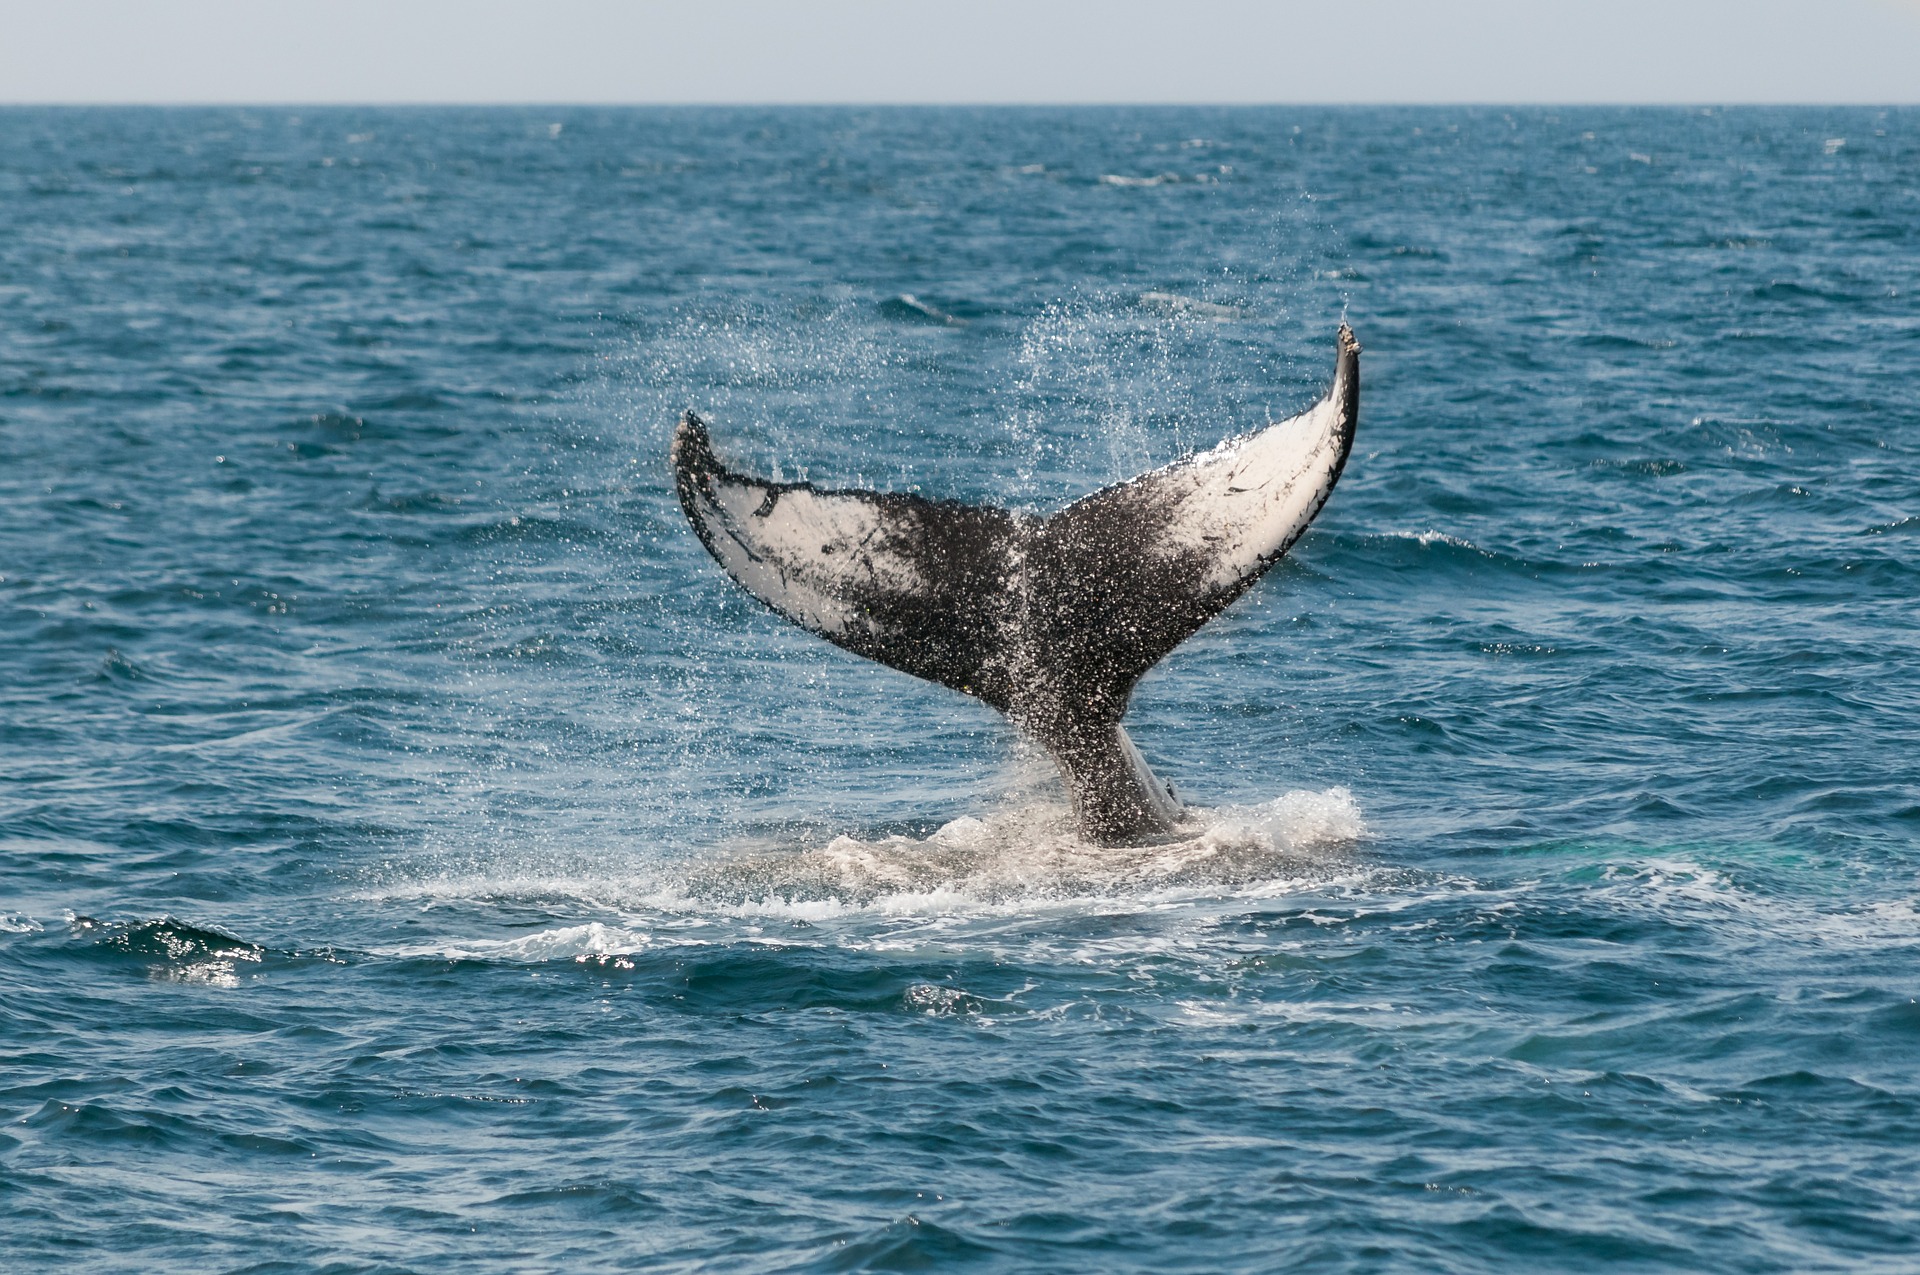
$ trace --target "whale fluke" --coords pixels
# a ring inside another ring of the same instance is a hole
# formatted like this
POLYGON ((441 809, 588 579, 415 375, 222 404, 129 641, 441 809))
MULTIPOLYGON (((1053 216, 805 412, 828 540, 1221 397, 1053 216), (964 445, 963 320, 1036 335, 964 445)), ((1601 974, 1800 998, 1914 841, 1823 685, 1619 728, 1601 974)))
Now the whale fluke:
POLYGON ((1002 712, 1049 751, 1061 767, 1084 837, 1109 845, 1172 829, 1181 812, 1170 788, 1156 779, 1120 724, 1135 684, 1148 669, 1246 591, 1292 545, 1327 501, 1349 455, 1357 421, 1360 346, 1343 323, 1332 386, 1307 412, 1086 496, 1047 518, 909 494, 830 489, 758 479, 731 470, 715 456, 706 425, 690 410, 679 423, 670 454, 681 504, 704 546, 734 580, 778 614, 856 654, 972 696, 1002 712))

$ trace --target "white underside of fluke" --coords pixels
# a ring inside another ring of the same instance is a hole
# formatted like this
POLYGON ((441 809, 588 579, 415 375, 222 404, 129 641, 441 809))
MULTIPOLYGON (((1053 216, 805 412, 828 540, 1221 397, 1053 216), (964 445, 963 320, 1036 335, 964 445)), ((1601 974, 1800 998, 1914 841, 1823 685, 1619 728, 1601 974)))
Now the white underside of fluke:
MULTIPOLYGON (((1112 500, 1138 500, 1161 520, 1144 551, 1169 558, 1204 559, 1208 570, 1195 586, 1226 589, 1284 554, 1324 505, 1345 455, 1344 385, 1337 379, 1327 396, 1299 415, 1092 494, 1075 505, 1112 500)), ((768 605, 807 628, 839 636, 866 625, 865 617, 843 599, 861 592, 911 593, 927 585, 913 561, 889 546, 890 527, 885 508, 865 493, 783 488, 731 475, 703 487, 698 511, 715 555, 729 575, 768 605)))
POLYGON ((1191 492, 1180 502, 1178 515, 1168 523, 1162 539, 1168 546, 1204 550, 1214 565, 1206 583, 1222 588, 1282 554, 1305 529, 1331 492, 1332 474, 1343 457, 1338 406, 1329 398, 1308 412, 1241 439, 1232 440, 1184 465, 1163 472, 1167 485, 1191 483, 1191 492))
POLYGON ((830 635, 843 635, 871 623, 844 599, 875 587, 903 594, 926 586, 914 563, 887 547, 888 528, 879 505, 858 495, 793 489, 780 490, 754 481, 731 478, 713 483, 703 490, 703 518, 715 556, 729 575, 766 604, 803 626, 830 635))
POLYGON ((1352 423, 1347 417, 1347 362, 1343 359, 1329 392, 1305 412, 1086 497, 1081 503, 1133 499, 1162 520, 1143 546, 1145 552, 1171 559, 1204 559, 1209 567, 1197 585, 1224 589, 1270 565, 1296 541, 1328 499, 1346 457, 1352 423))

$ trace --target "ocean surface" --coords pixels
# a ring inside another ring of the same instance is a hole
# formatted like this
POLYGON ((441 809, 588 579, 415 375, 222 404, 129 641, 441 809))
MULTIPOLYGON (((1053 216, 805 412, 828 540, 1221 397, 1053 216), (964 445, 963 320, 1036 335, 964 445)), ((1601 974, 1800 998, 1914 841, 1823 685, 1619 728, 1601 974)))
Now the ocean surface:
POLYGON ((237 1271, 1784 1271, 1920 1268, 1920 110, 1283 109, 1023 110, 0 110, 0 1264, 10 1269, 237 1271), (1043 509, 1305 407, 1325 389, 1343 317, 1365 345, 1358 445, 1332 501, 1283 566, 1142 682, 1128 725, 1197 812, 1175 843, 1104 851, 1077 842, 1050 765, 983 706, 838 651, 768 614, 709 562, 677 509, 664 453, 677 414, 697 408, 727 458, 764 473, 1043 509))

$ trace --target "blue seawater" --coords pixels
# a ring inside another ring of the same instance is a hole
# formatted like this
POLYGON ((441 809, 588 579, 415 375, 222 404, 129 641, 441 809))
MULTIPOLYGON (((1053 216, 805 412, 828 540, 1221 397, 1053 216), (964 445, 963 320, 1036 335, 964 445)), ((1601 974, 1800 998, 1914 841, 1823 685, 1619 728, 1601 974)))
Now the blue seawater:
POLYGON ((0 111, 0 1250, 7 1268, 233 1270, 1783 1271, 1920 1269, 1920 118, 1915 110, 1286 109, 1230 110, 29 110, 0 111), (726 455, 764 472, 1043 508, 1305 406, 1324 387, 1343 316, 1367 346, 1358 449, 1331 503, 1287 563, 1142 683, 1130 722, 1143 751, 1206 815, 1179 844, 1097 852, 1075 842, 1047 767, 986 710, 791 630, 726 581, 683 525, 663 455, 678 411, 699 408, 726 455))

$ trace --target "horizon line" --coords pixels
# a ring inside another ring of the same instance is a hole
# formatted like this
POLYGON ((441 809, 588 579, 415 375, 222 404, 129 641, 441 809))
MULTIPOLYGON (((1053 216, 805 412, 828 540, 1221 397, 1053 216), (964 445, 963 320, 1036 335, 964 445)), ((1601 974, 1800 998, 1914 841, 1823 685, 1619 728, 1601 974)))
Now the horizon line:
POLYGON ((509 108, 542 109, 616 108, 815 109, 1074 109, 1212 109, 1302 107, 1345 109, 1417 108, 1532 109, 1650 108, 1655 109, 1749 109, 1790 107, 1837 109, 1904 109, 1920 106, 1920 100, 1702 99, 1541 100, 1537 99, 1386 99, 1158 100, 1136 101, 1112 99, 1064 100, 828 100, 478 99, 0 99, 0 109, 39 108, 111 109, 116 108, 166 109, 179 108, 302 109, 509 108))

